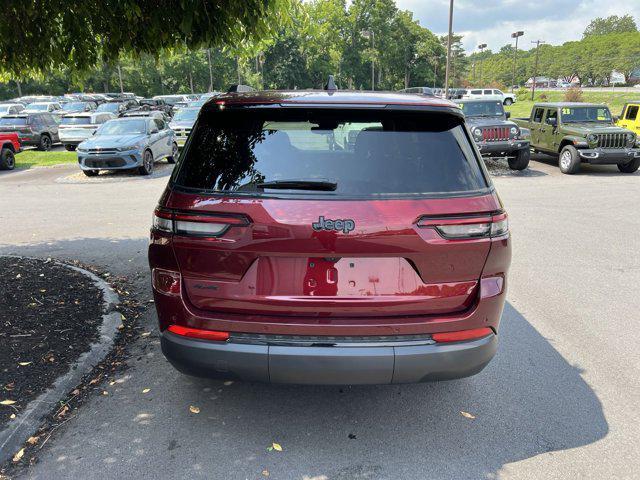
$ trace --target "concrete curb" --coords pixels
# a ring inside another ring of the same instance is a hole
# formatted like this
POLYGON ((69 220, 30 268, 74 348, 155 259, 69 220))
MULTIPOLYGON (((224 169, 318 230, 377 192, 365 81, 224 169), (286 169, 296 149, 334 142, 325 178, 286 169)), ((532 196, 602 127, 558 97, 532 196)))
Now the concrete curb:
MULTIPOLYGON (((30 402, 27 406, 10 424, 6 429, 0 432, 0 464, 11 458, 31 435, 36 432, 41 422, 51 411, 61 398, 64 398, 68 391, 78 384, 82 378, 86 374, 105 357, 113 345, 118 328, 121 322, 121 314, 114 309, 119 302, 119 297, 111 288, 109 284, 94 274, 84 269, 53 260, 53 263, 72 269, 90 278, 103 294, 103 318, 98 341, 92 344, 89 350, 81 355, 75 364, 71 365, 69 371, 57 379, 52 387, 30 402)), ((20 258, 34 258, 30 257, 6 255, 9 257, 20 258)))

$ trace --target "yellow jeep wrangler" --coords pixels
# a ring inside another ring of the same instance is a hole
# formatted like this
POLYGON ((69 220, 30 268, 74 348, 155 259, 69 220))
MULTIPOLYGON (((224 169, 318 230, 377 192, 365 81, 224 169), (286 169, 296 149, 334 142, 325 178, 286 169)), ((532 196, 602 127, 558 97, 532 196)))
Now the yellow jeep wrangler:
POLYGON ((640 134, 640 99, 639 101, 627 102, 624 106, 621 114, 616 123, 619 126, 630 130, 636 133, 636 134, 640 134))

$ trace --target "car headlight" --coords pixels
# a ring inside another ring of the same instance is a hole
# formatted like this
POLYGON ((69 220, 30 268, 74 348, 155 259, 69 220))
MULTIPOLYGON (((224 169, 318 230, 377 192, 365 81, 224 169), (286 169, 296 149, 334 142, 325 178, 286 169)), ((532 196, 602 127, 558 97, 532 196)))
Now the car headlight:
POLYGON ((482 130, 479 128, 477 127, 472 130, 472 132, 473 136, 476 141, 478 141, 482 140, 482 130))
POLYGON ((626 138, 627 136, 627 146, 632 147, 636 142, 636 138, 635 134, 630 132, 631 133, 627 133, 626 138))
POLYGON ((588 144, 592 145, 596 145, 598 140, 598 139, 597 135, 593 134, 590 134, 586 136, 588 144))
POLYGON ((133 144, 128 146, 120 147, 117 148, 118 151, 124 151, 135 150, 141 147, 139 143, 137 144, 133 144))
POLYGON ((514 127, 516 126, 510 128, 510 133, 512 137, 516 138, 519 136, 520 132, 518 128, 518 127, 514 127))
POLYGON ((86 147, 82 146, 79 145, 76 149, 78 153, 79 152, 84 153, 88 151, 86 147))

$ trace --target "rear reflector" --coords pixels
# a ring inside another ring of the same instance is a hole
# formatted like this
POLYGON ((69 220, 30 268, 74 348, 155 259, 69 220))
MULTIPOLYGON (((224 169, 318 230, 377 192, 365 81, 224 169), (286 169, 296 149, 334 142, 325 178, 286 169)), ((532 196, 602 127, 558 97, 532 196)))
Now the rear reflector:
POLYGON ((168 270, 157 268, 152 269, 152 285, 155 290, 165 295, 176 296, 180 295, 181 278, 180 273, 168 270))
POLYGON ((431 335, 433 340, 438 343, 456 342, 481 338, 494 333, 490 327, 486 327, 480 328, 453 332, 437 333, 431 335))
POLYGON ((214 341, 227 341, 229 337, 229 333, 227 332, 207 330, 197 329, 175 325, 170 325, 167 330, 177 335, 193 338, 214 341))

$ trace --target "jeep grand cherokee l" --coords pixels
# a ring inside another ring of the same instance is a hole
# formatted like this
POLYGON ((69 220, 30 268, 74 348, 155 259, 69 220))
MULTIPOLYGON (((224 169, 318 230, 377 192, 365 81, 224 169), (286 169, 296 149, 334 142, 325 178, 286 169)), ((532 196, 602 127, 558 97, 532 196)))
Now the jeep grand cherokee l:
POLYGON ((203 106, 181 158, 154 213, 148 254, 164 355, 180 372, 200 376, 280 383, 317 384, 370 384, 405 383, 458 378, 479 373, 496 352, 499 323, 504 304, 511 250, 506 213, 479 156, 458 106, 448 101, 420 95, 310 91, 225 94, 203 106))

